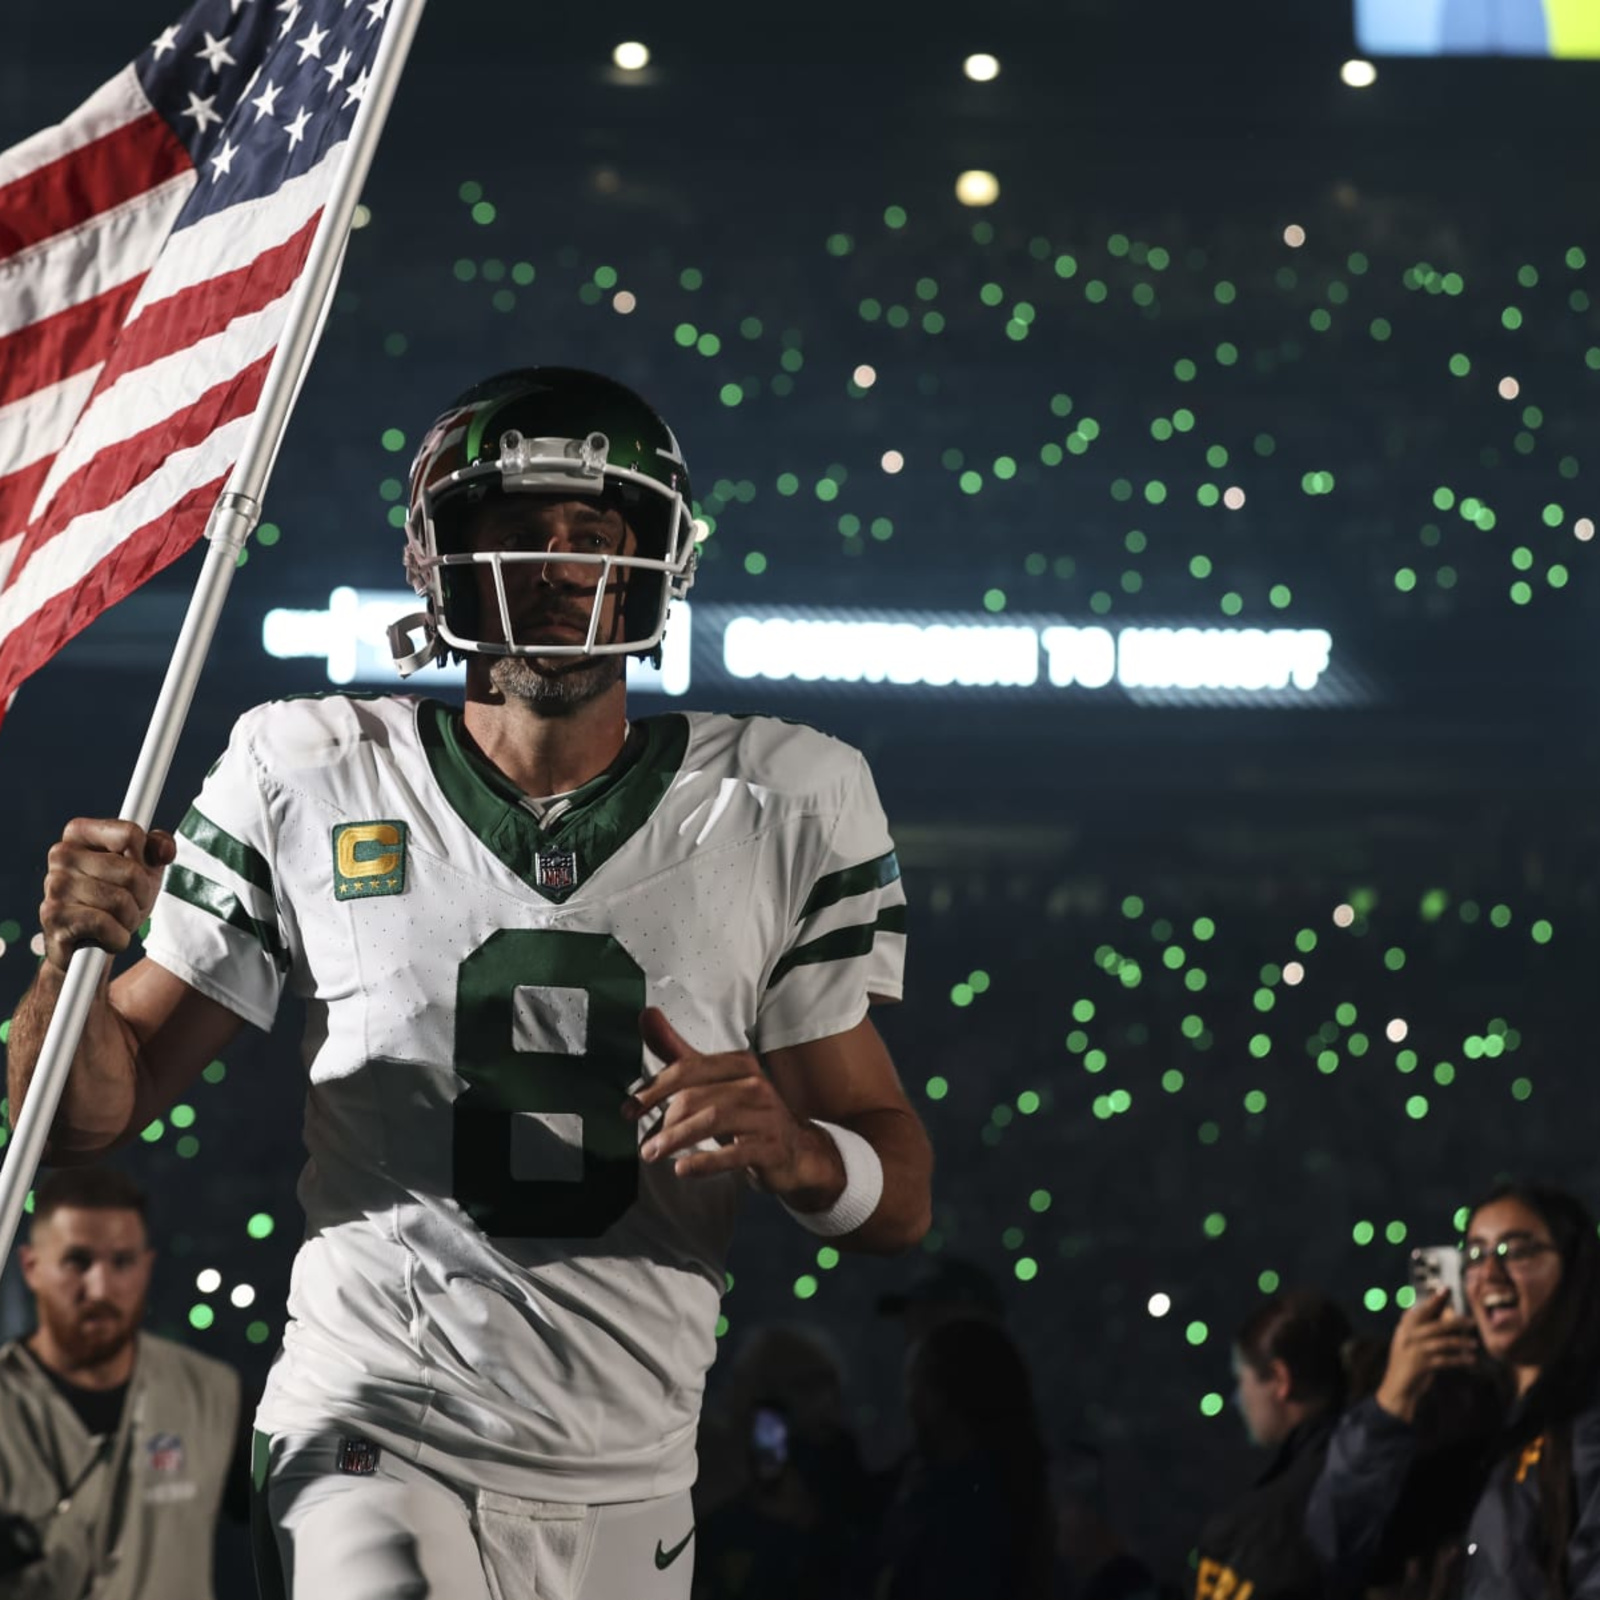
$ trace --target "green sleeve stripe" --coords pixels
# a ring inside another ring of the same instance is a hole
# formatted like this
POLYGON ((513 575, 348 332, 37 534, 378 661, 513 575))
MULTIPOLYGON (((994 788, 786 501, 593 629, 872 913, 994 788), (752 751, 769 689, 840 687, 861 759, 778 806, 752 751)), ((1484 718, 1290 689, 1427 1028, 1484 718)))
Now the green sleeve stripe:
POLYGON ((290 961, 275 927, 250 915, 230 891, 211 880, 186 868, 175 866, 168 869, 163 890, 177 899, 208 913, 230 926, 253 937, 281 971, 287 970, 290 961))
POLYGON ((269 896, 273 894, 272 874, 266 860, 253 846, 234 838, 192 806, 177 831, 202 851, 269 896))
POLYGON ((906 922, 906 906, 901 904, 885 908, 872 923, 852 925, 834 930, 788 952, 777 964, 767 986, 769 990, 782 980, 795 967, 827 961, 848 959, 868 954, 872 950, 878 931, 904 934, 906 922))
POLYGON ((817 880, 800 913, 798 921, 803 921, 814 913, 844 899, 880 889, 900 878, 900 868, 895 851, 891 848, 887 853, 861 864, 826 875, 817 880))

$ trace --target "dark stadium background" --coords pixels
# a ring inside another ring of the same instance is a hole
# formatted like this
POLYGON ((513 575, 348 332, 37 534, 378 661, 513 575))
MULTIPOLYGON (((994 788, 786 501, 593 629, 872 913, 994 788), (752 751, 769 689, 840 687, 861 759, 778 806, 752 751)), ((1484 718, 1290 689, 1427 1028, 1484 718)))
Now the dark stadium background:
MULTIPOLYGON (((280 459, 265 512, 278 534, 241 571, 162 808, 175 821, 241 708, 263 697, 328 687, 317 662, 271 660, 259 642, 269 608, 325 606, 334 586, 401 586, 393 488, 429 415, 473 378, 527 362, 595 365, 643 388, 675 425, 715 525, 694 597, 701 604, 1053 616, 1080 623, 1327 628, 1347 703, 1136 703, 1125 694, 734 685, 689 700, 813 720, 868 751, 901 848, 911 906, 908 1002, 881 1022, 937 1147, 936 1228, 926 1248, 976 1259, 1001 1281, 1054 1440, 1091 1439, 1107 1452, 1114 1518, 1175 1576, 1204 1513, 1251 1469, 1228 1398, 1230 1333, 1273 1281, 1325 1286, 1381 1335, 1412 1244, 1453 1239, 1455 1209, 1506 1170, 1564 1183, 1596 1202, 1596 518, 1600 511, 1596 64, 1493 60, 1382 61, 1371 88, 1340 81, 1355 44, 1341 5, 998 4, 550 8, 436 3, 425 20, 353 234, 339 299, 280 459), (999 178, 994 206, 962 207, 952 186, 970 168, 999 178), (647 42, 652 66, 632 78, 609 63, 619 40, 647 42), (991 84, 962 77, 973 50, 1001 61, 991 84), (1242 508, 1203 504, 1204 486, 1245 490, 1242 508)), ((298 1019, 242 1043, 182 1115, 124 1158, 156 1194, 156 1323, 238 1363, 257 1384, 276 1338, 298 1222, 298 1019)), ((198 559, 189 558, 101 622, 23 690, 0 736, 0 1016, 29 981, 42 858, 66 817, 117 806, 198 559)), ((898 1437, 900 1337, 873 1305, 926 1261, 818 1263, 815 1241, 753 1203, 735 1252, 725 1345, 776 1319, 821 1326, 845 1353, 859 1426, 880 1457, 898 1437)), ((0 62, 0 148, 64 114, 169 20, 162 0, 11 0, 0 62)), ((4 1332, 23 1314, 11 1279, 4 1332)))

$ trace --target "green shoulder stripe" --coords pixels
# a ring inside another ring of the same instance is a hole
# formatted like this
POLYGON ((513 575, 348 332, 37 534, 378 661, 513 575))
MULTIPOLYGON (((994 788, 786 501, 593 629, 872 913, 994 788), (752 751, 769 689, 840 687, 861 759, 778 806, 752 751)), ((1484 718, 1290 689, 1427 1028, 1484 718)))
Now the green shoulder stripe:
POLYGON ((873 922, 842 927, 792 949, 776 965, 767 986, 770 991, 795 967, 826 961, 847 959, 868 954, 873 947, 878 932, 904 934, 906 924, 906 908, 903 903, 885 908, 873 922))
POLYGON ((187 868, 175 866, 168 869, 164 883, 164 892, 213 916, 230 926, 253 937, 282 972, 288 969, 289 958, 275 927, 250 915, 231 892, 219 884, 187 868))
POLYGON ((818 879, 801 910, 797 921, 803 921, 814 913, 847 898, 867 893, 896 881, 901 875, 896 853, 893 849, 867 862, 826 875, 818 879))
POLYGON ((265 858, 252 846, 227 833, 192 805, 177 831, 202 851, 269 896, 274 894, 271 871, 265 858))

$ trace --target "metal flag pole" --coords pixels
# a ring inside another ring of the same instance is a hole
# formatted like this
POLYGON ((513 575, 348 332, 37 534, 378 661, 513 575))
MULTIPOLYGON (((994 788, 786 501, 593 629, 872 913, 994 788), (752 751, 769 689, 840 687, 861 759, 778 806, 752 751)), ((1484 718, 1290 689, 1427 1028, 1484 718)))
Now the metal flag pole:
MULTIPOLYGON (((391 0, 388 20, 374 57, 368 88, 353 120, 348 146, 330 191, 238 461, 211 514, 205 533, 209 546, 119 816, 149 829, 242 549, 258 520, 266 486, 331 304, 354 212, 426 0, 391 0)), ((9 1254, 94 998, 110 960, 108 951, 82 946, 72 956, 29 1089, 0 1168, 0 1263, 9 1254)))

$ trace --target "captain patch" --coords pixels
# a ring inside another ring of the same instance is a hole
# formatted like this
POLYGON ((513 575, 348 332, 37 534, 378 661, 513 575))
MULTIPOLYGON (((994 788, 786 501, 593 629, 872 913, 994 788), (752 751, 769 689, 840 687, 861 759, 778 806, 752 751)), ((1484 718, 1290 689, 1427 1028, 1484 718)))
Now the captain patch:
POLYGON ((332 832, 332 842, 335 898, 340 901, 403 893, 405 885, 407 834, 407 824, 397 821, 373 821, 337 825, 332 832))

